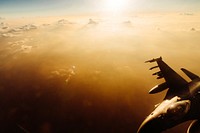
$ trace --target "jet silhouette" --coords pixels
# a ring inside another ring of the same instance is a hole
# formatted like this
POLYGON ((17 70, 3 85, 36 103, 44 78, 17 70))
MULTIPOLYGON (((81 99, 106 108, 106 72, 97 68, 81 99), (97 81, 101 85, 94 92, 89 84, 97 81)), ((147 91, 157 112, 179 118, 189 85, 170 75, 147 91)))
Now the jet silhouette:
POLYGON ((151 63, 156 62, 158 66, 154 66, 148 70, 159 69, 161 70, 153 74, 158 76, 157 79, 165 78, 165 82, 152 88, 149 92, 150 94, 154 94, 162 91, 168 89, 167 93, 163 100, 160 104, 156 105, 155 109, 143 122, 140 126, 137 132, 138 133, 150 133, 148 132, 156 133, 160 133, 181 123, 185 122, 189 120, 194 120, 190 125, 187 131, 187 133, 200 133, 200 77, 187 70, 183 68, 180 69, 192 80, 188 82, 184 79, 165 63, 162 59, 162 57, 161 57, 159 58, 158 58, 146 61, 145 63, 151 63))

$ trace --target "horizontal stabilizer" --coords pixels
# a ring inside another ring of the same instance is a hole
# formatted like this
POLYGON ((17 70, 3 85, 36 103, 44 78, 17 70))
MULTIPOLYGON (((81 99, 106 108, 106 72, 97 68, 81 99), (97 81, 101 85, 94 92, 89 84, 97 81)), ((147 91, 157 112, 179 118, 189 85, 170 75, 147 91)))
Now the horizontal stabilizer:
POLYGON ((166 83, 161 83, 163 84, 157 85, 150 90, 149 93, 150 94, 154 94, 162 91, 168 88, 168 87, 166 83))
POLYGON ((187 70, 183 68, 180 69, 192 80, 199 78, 200 77, 187 70))

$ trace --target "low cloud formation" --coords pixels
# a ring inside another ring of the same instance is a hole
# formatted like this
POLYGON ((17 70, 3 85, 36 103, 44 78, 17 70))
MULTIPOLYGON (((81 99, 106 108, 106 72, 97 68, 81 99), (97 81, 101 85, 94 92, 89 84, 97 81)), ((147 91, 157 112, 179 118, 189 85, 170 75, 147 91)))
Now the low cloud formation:
POLYGON ((88 24, 91 25, 89 24, 94 25, 99 24, 97 22, 92 19, 89 19, 89 20, 88 24))
POLYGON ((128 20, 129 21, 125 21, 122 23, 128 26, 131 26, 132 24, 132 22, 128 20))
POLYGON ((27 24, 29 25, 25 25, 18 28, 24 31, 33 30, 33 29, 37 29, 37 26, 32 24, 27 24))
POLYGON ((75 66, 71 66, 70 68, 63 69, 59 69, 51 72, 51 74, 50 78, 63 78, 63 82, 64 81, 68 84, 70 81, 73 75, 74 77, 75 73, 75 69, 76 67, 75 66))
POLYGON ((4 30, 10 28, 7 26, 9 25, 3 22, 1 22, 0 25, 0 29, 4 30))
POLYGON ((60 25, 65 25, 70 24, 74 24, 74 23, 64 19, 62 19, 57 22, 59 26, 60 25))
MULTIPOLYGON (((141 123, 149 113, 153 110, 155 105, 162 101, 164 93, 149 96, 148 92, 152 87, 163 82, 151 76, 152 72, 148 70, 154 64, 143 64, 146 60, 162 56, 164 61, 182 75, 179 68, 184 67, 200 75, 198 60, 200 56, 199 51, 199 18, 198 13, 192 16, 188 15, 180 15, 178 13, 165 15, 151 14, 138 14, 137 17, 132 17, 116 20, 111 18, 89 19, 91 17, 82 17, 73 19, 65 18, 33 18, 34 25, 24 19, 16 21, 19 22, 15 25, 16 20, 7 20, 9 29, 1 30, 0 43, 0 106, 1 110, 0 117, 1 132, 13 132, 25 130, 30 132, 39 133, 44 132, 44 129, 54 133, 67 132, 82 133, 99 133, 106 132, 127 133, 136 132, 141 123), (124 24, 134 24, 134 26, 124 26, 124 24), (191 32, 191 27, 195 27, 195 32, 191 32), (69 22, 76 22, 76 24, 69 24, 69 22), (102 19, 101 24, 98 20, 102 19)), ((166 131, 171 133, 182 132, 186 130, 188 123, 166 131)))

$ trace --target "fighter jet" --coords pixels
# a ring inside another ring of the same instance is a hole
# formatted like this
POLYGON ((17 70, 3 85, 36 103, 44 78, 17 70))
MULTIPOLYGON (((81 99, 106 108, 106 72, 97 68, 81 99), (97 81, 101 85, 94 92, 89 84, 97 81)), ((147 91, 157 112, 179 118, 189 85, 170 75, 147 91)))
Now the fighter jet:
POLYGON ((178 74, 162 60, 162 57, 158 58, 146 61, 145 63, 152 63, 156 61, 157 65, 149 69, 151 70, 158 69, 160 70, 152 75, 158 75, 157 79, 162 79, 163 77, 165 82, 152 88, 149 92, 149 94, 155 94, 159 92, 161 92, 167 89, 168 89, 166 95, 161 103, 157 105, 156 106, 154 110, 143 122, 140 126, 137 132, 138 133, 148 133, 150 132, 155 133, 159 133, 164 132, 164 131, 177 125, 190 120, 194 120, 193 121, 190 125, 187 131, 187 133, 200 133, 200 77, 187 70, 183 68, 180 69, 192 80, 188 82, 178 74))

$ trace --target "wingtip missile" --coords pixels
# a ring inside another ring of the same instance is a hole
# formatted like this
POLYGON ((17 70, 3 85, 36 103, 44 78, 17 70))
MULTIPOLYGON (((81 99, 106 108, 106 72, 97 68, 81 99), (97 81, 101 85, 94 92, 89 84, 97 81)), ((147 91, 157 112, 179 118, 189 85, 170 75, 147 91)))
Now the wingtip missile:
POLYGON ((154 60, 154 58, 150 60, 145 61, 145 63, 150 63, 155 62, 159 60, 162 60, 162 57, 158 57, 160 58, 155 58, 154 60))
POLYGON ((151 63, 157 61, 154 59, 149 60, 145 61, 145 63, 151 63))

